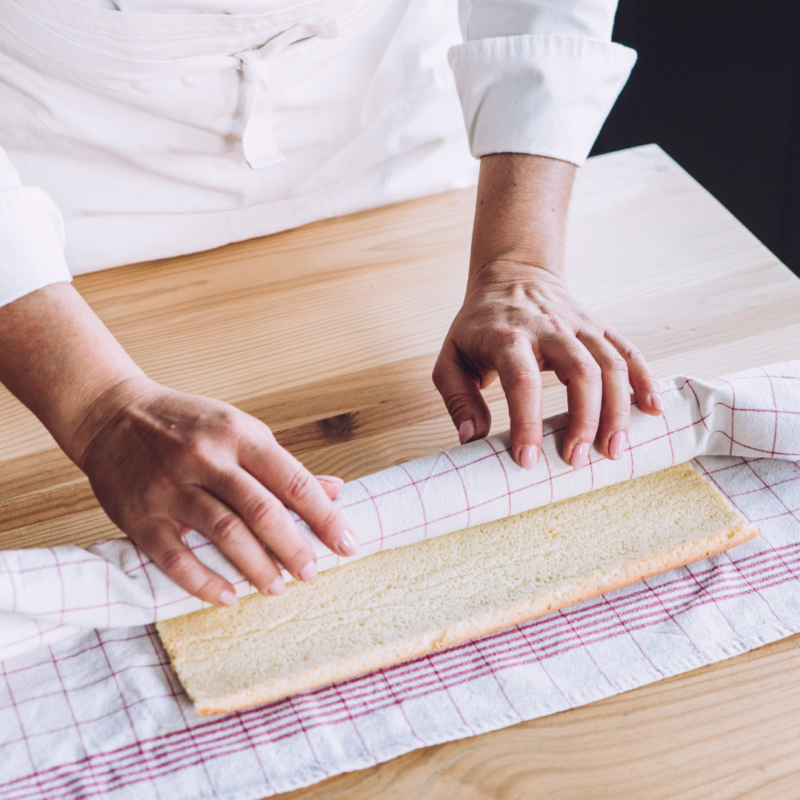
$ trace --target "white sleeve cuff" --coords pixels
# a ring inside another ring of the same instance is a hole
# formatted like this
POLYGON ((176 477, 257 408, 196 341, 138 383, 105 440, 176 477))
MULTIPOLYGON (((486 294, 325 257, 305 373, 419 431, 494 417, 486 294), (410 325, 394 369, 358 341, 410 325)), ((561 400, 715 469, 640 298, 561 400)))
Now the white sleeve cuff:
POLYGON ((64 255, 64 227, 61 215, 51 198, 43 190, 33 187, 0 189, 0 307, 45 286, 58 282, 72 280, 64 255))
POLYGON ((448 56, 456 81, 473 156, 477 158, 492 153, 510 152, 542 155, 582 165, 619 93, 625 84, 636 59, 636 51, 618 44, 580 37, 551 34, 527 34, 476 40, 451 47, 448 56))

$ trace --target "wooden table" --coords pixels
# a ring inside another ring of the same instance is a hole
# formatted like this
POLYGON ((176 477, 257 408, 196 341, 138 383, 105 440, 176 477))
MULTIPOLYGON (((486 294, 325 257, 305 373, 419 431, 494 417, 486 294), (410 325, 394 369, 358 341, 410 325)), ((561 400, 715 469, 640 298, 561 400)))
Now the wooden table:
MULTIPOLYGON (((227 400, 270 424, 280 441, 315 471, 350 479, 457 443, 457 436, 429 377, 438 349, 463 294, 475 191, 463 190, 337 219, 200 254, 79 277, 77 287, 150 376, 177 388, 227 400)), ((795 798, 798 794, 800 719, 800 637, 793 637, 754 652, 577 709, 477 737, 418 751, 362 772, 343 775, 284 797, 309 799, 558 798, 795 798)), ((800 356, 800 282, 723 208, 654 145, 595 158, 579 173, 569 222, 568 272, 574 293, 639 345, 659 378, 678 373, 709 377, 800 356)), ((62 455, 41 425, 8 394, 0 391, 0 549, 86 543, 119 534, 99 508, 83 475, 62 455)), ((565 391, 547 374, 544 402, 546 416, 565 410, 565 391)), ((507 411, 498 388, 488 391, 496 431, 508 425, 507 411)))

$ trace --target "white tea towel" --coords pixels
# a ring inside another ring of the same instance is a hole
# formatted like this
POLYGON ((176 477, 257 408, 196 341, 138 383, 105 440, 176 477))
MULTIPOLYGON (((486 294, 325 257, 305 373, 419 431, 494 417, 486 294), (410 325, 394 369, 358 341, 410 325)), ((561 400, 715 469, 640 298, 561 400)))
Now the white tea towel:
POLYGON ((339 773, 365 768, 424 746, 463 738, 591 702, 743 652, 800 631, 800 461, 701 456, 695 463, 762 532, 760 536, 724 554, 647 580, 522 625, 415 660, 257 708, 213 718, 198 718, 172 673, 153 626, 89 632, 0 662, 0 800, 104 799, 109 800, 253 800, 304 786, 339 773))
MULTIPOLYGON (((585 468, 575 472, 559 456, 566 419, 563 414, 546 420, 541 461, 533 472, 518 467, 510 456, 508 434, 500 434, 407 463, 346 484, 337 501, 345 512, 361 545, 358 557, 487 522, 679 464, 699 455, 717 455, 800 459, 800 360, 744 372, 709 382, 679 376, 661 384, 665 414, 654 418, 632 408, 628 449, 619 461, 608 461, 595 452, 585 468)), ((124 539, 102 542, 86 550, 73 546, 0 552, 0 659, 88 630, 140 625, 193 611, 205 605, 175 585, 131 542, 124 539)), ((186 540, 203 562, 230 580, 240 596, 254 589, 206 538, 191 532, 186 540)), ((320 570, 346 562, 323 546, 301 522, 317 554, 320 570)))

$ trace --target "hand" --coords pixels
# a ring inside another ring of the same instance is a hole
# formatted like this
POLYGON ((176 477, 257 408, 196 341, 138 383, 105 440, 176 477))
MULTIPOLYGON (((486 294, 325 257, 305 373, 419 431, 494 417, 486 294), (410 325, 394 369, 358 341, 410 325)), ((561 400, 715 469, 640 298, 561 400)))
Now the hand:
POLYGON ((651 415, 661 414, 662 404, 657 385, 639 349, 572 298, 563 280, 546 269, 510 262, 489 263, 471 275, 465 300, 449 331, 434 370, 433 379, 458 430, 462 444, 489 434, 491 415, 480 391, 499 377, 508 402, 511 425, 512 455, 519 465, 531 470, 538 461, 542 441, 541 370, 552 370, 567 388, 569 420, 563 443, 563 459, 576 469, 586 465, 593 441, 604 456, 617 460, 626 448, 630 405, 629 382, 641 409, 651 415))
POLYGON ((344 557, 355 554, 357 546, 344 517, 332 501, 342 484, 337 478, 315 478, 295 458, 278 445, 267 425, 223 402, 170 390, 140 375, 126 379, 105 393, 93 406, 71 443, 75 460, 88 475, 97 498, 112 520, 173 580, 190 593, 212 604, 232 605, 237 601, 232 585, 201 563, 180 538, 192 528, 209 538, 261 593, 281 594, 285 588, 277 560, 297 579, 313 580, 318 573, 312 547, 301 534, 286 508, 294 509, 329 548, 344 557))
POLYGON ((531 470, 539 460, 542 439, 541 370, 551 369, 567 387, 569 420, 563 444, 562 457, 576 469, 587 463, 592 442, 608 458, 618 458, 626 448, 630 402, 628 386, 630 381, 641 409, 655 415, 662 412, 658 388, 640 352, 569 295, 564 274, 564 246, 566 215, 576 167, 568 162, 542 156, 516 153, 499 153, 482 157, 478 187, 469 276, 464 303, 449 331, 432 375, 463 442, 489 434, 490 414, 480 392, 499 375, 508 402, 511 427, 512 457, 522 466, 531 470))
POLYGON ((69 457, 87 473, 99 501, 114 522, 147 553, 162 570, 187 591, 212 604, 235 604, 233 585, 201 564, 180 539, 192 527, 211 539, 262 593, 280 594, 284 587, 276 559, 296 578, 312 581, 318 572, 313 551, 289 515, 287 507, 295 511, 329 548, 343 556, 353 555, 358 548, 342 514, 332 502, 342 483, 336 478, 314 478, 301 464, 278 445, 266 425, 225 403, 167 389, 148 379, 69 283, 51 284, 0 308, 0 379, 45 425, 69 457))

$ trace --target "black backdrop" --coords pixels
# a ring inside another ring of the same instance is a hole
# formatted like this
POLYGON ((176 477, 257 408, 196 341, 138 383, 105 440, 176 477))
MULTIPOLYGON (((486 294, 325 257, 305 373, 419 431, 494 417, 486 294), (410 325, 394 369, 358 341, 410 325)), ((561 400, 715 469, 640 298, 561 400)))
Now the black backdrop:
POLYGON ((620 0, 613 39, 638 50, 639 57, 630 79, 599 136, 592 155, 655 141, 719 200, 793 271, 800 276, 800 0, 620 0))

